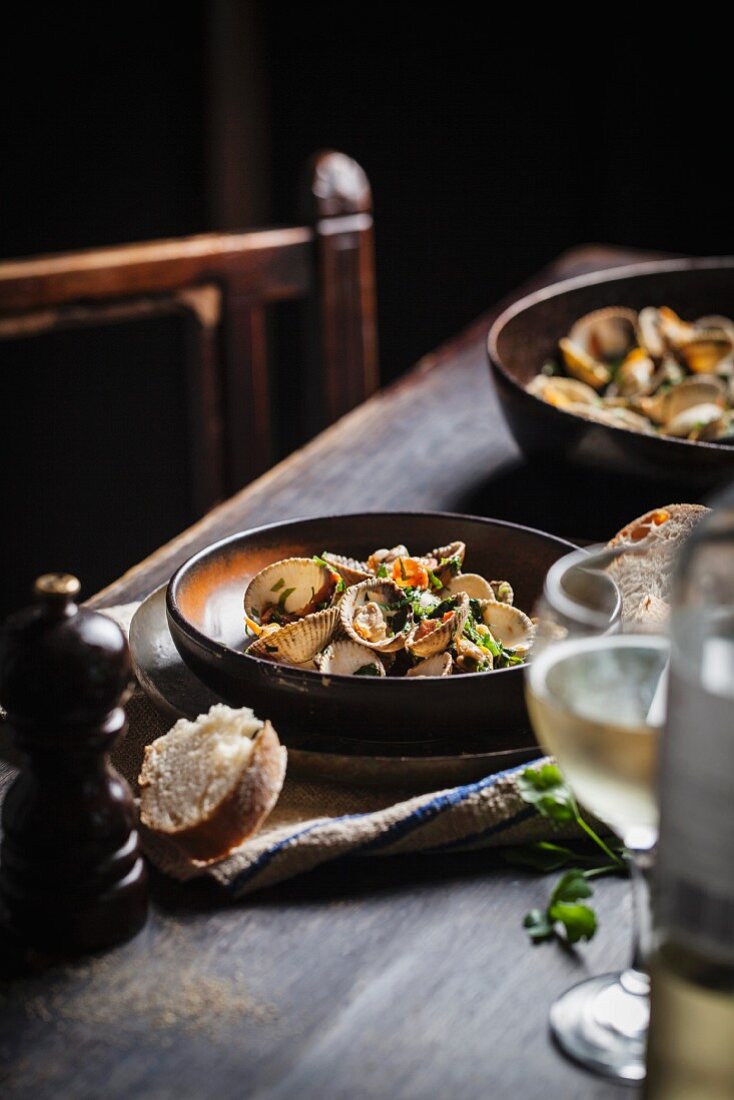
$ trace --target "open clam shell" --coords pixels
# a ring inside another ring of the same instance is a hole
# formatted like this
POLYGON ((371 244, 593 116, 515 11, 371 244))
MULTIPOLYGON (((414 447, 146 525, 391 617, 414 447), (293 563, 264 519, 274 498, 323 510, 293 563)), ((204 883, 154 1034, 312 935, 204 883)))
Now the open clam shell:
POLYGON ((313 660, 332 640, 339 621, 339 606, 334 606, 307 616, 259 638, 248 648, 247 653, 252 656, 290 665, 304 665, 313 660))
POLYGON ((370 575, 375 575, 380 565, 390 566, 397 558, 411 556, 408 550, 402 543, 389 549, 385 548, 380 548, 369 555, 366 565, 366 567, 370 575))
POLYGON ((557 375, 553 376, 540 374, 535 376, 527 386, 527 391, 557 408, 564 408, 577 403, 593 405, 598 404, 599 397, 595 389, 586 383, 574 378, 569 378, 557 375))
POLYGON ((273 563, 262 570, 250 581, 245 592, 244 607, 248 617, 258 623, 263 621, 267 611, 271 608, 284 615, 301 617, 313 613, 322 605, 332 602, 337 584, 337 578, 331 569, 308 558, 292 557, 273 563))
POLYGON ((428 658, 445 651, 457 636, 462 633, 470 609, 468 596, 464 593, 460 593, 455 607, 444 621, 428 619, 421 620, 412 632, 406 643, 406 647, 415 657, 428 658))
POLYGON ((727 430, 729 425, 729 417, 720 404, 708 402, 690 406, 681 411, 664 425, 662 429, 664 434, 679 438, 706 439, 712 439, 724 434, 727 430))
POLYGON ((413 624, 412 610, 399 586, 389 580, 369 579, 347 589, 339 603, 340 621, 343 631, 354 641, 375 651, 388 653, 404 648, 407 636, 413 624))
POLYGON ((496 601, 483 601, 481 605, 482 620, 494 637, 505 647, 514 649, 521 647, 528 648, 532 643, 535 631, 535 626, 529 617, 517 607, 496 601))
POLYGON ((732 340, 730 334, 722 330, 702 330, 695 332, 691 339, 680 345, 678 349, 679 354, 690 371, 695 374, 710 374, 715 372, 723 361, 732 354, 733 349, 732 340))
POLYGON ((349 639, 333 640, 323 652, 316 659, 316 665, 323 674, 347 675, 372 675, 381 677, 386 675, 385 667, 381 659, 371 648, 349 639))
POLYGON ((495 598, 495 593, 491 583, 479 574, 469 573, 460 573, 449 580, 445 587, 446 594, 451 595, 457 594, 462 592, 473 598, 480 600, 495 598))
POLYGON ((447 585, 454 576, 461 570, 466 552, 466 546, 464 542, 456 541, 449 544, 435 548, 420 560, 426 563, 431 570, 443 585, 447 585))
POLYGON ((591 421, 645 434, 652 434, 653 430, 648 418, 626 408, 606 406, 592 407, 585 405, 570 406, 566 411, 591 421))
POLYGON ((639 345, 647 351, 654 359, 659 360, 665 355, 666 343, 662 336, 659 312, 656 307, 645 307, 638 313, 637 332, 637 338, 639 345))
POLYGON ((559 342, 559 348, 562 354, 565 365, 569 373, 574 378, 596 390, 602 390, 611 380, 611 372, 608 367, 590 355, 581 347, 568 338, 562 338, 559 342))
POLYGON ((625 356, 637 343, 638 314, 633 310, 620 307, 607 307, 590 312, 578 319, 569 331, 568 339, 596 361, 617 360, 625 356))
POLYGON ((452 675, 453 665, 453 659, 449 653, 443 652, 432 656, 419 662, 416 666, 406 672, 406 677, 418 677, 435 676, 440 677, 452 675))
POLYGON ((625 395, 644 394, 649 394, 653 390, 656 371, 655 364, 652 358, 641 348, 634 348, 626 357, 620 366, 615 376, 615 381, 621 393, 625 395))
POLYGON ((505 580, 496 580, 492 579, 490 583, 494 597, 499 602, 511 605, 514 603, 514 591, 510 583, 505 580))
POLYGON ((321 556, 323 560, 341 576, 347 586, 351 586, 369 578, 372 574, 365 563, 349 557, 328 552, 324 552, 321 556))

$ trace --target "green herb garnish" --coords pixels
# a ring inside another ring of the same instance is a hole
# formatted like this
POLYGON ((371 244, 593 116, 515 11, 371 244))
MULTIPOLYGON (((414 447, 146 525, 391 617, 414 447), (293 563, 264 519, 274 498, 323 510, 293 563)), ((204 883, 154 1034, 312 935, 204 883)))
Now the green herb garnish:
POLYGON ((376 575, 379 578, 387 578, 389 575, 389 571, 387 567, 384 563, 380 563, 377 568, 376 575))
POLYGON ((360 667, 352 675, 359 676, 380 676, 379 670, 376 664, 372 663, 360 667))
POLYGON ((456 555, 451 557, 440 559, 439 568, 448 567, 452 575, 456 576, 460 572, 461 563, 460 558, 456 555))
POLYGON ((270 592, 277 592, 284 586, 285 582, 283 578, 281 578, 271 587, 270 592))
MULTIPOLYGON (((571 868, 559 879, 551 893, 545 909, 534 909, 525 915, 523 924, 533 942, 547 941, 559 935, 558 928, 563 928, 563 937, 568 944, 591 939, 598 927, 594 910, 580 900, 593 895, 588 879, 602 874, 621 871, 625 867, 621 856, 610 848, 581 816, 575 797, 558 767, 552 764, 545 764, 540 767, 527 767, 518 779, 518 790, 523 800, 534 807, 541 815, 558 824, 575 823, 604 855, 606 861, 590 869, 571 868)), ((574 854, 571 849, 548 842, 532 847, 537 860, 535 866, 542 870, 552 870, 564 865, 574 854)))
POLYGON ((281 612, 285 612, 286 608, 285 605, 287 600, 291 594, 295 591, 295 587, 291 587, 284 590, 281 594, 279 598, 278 604, 278 608, 281 612))
POLYGON ((439 618, 448 612, 456 610, 457 596, 451 596, 441 602, 426 615, 427 618, 439 618))
POLYGON ((443 588, 443 584, 439 578, 431 570, 427 570, 430 584, 432 588, 439 590, 443 588))
POLYGON ((573 944, 582 939, 589 941, 593 936, 597 927, 596 914, 590 906, 580 903, 580 899, 590 897, 593 892, 586 879, 585 873, 577 869, 573 869, 566 872, 557 883, 550 896, 548 904, 545 909, 533 909, 526 914, 523 925, 534 943, 546 941, 556 936, 556 926, 561 925, 564 930, 564 937, 569 944, 573 944))

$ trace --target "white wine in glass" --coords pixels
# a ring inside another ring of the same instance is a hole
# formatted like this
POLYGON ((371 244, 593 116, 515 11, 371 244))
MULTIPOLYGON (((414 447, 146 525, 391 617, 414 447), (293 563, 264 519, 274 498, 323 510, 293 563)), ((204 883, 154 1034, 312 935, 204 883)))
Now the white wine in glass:
POLYGON ((577 797, 594 815, 607 824, 630 848, 650 848, 656 840, 658 814, 655 783, 660 727, 647 722, 667 660, 668 644, 664 639, 641 635, 612 635, 607 637, 570 639, 545 649, 532 663, 527 673, 526 690, 528 707, 536 734, 546 751, 555 756, 577 797))
POLYGON ((649 981, 644 967, 650 916, 645 876, 650 867, 657 836, 656 776, 659 739, 664 715, 663 697, 670 646, 666 638, 642 633, 623 634, 619 614, 619 594, 608 575, 585 567, 583 551, 562 559, 549 573, 539 610, 536 646, 525 673, 526 697, 531 720, 541 746, 555 757, 573 791, 586 810, 608 825, 630 850, 636 922, 632 965, 622 972, 600 975, 573 986, 552 1005, 550 1018, 552 1032, 562 1051, 589 1068, 617 1080, 641 1081, 645 1074, 645 1049, 649 1009, 649 981))

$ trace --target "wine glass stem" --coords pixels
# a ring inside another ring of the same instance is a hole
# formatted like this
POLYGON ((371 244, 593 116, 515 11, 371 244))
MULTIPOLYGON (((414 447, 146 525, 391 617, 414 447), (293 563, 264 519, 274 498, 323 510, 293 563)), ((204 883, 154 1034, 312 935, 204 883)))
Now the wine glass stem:
POLYGON ((629 852, 632 893, 633 939, 632 957, 630 967, 623 972, 620 980, 627 992, 646 997, 649 993, 649 980, 647 968, 651 950, 652 928, 650 885, 652 868, 654 863, 654 850, 650 848, 630 848, 629 852))

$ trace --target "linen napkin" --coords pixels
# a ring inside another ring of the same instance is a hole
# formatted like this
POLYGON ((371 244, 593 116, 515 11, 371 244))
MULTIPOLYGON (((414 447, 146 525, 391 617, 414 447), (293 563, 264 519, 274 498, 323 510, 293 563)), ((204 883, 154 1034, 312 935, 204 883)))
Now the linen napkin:
MULTIPOLYGON (((386 789, 320 783, 288 773, 279 800, 261 829, 223 860, 203 867, 190 860, 174 843, 141 826, 142 843, 149 859, 162 871, 182 881, 204 876, 212 878, 236 898, 305 872, 325 862, 345 856, 381 856, 411 852, 440 853, 516 844, 535 840, 576 836, 573 827, 562 831, 524 802, 518 793, 517 778, 527 765, 523 764, 464 785, 419 794, 390 787, 386 789)), ((135 791, 145 746, 170 728, 171 720, 161 715, 139 687, 126 703, 129 727, 126 735, 113 752, 113 762, 135 791)), ((104 610, 126 629, 137 604, 104 610)))

